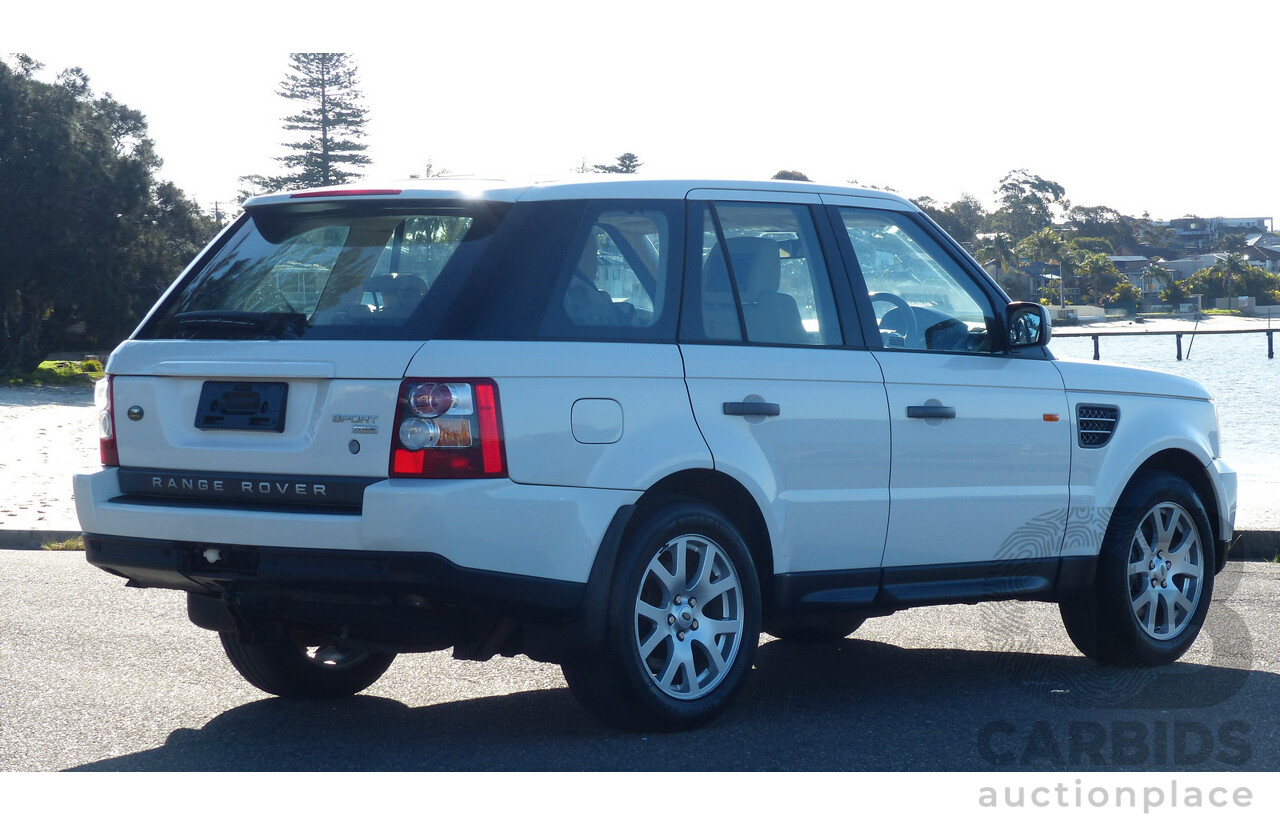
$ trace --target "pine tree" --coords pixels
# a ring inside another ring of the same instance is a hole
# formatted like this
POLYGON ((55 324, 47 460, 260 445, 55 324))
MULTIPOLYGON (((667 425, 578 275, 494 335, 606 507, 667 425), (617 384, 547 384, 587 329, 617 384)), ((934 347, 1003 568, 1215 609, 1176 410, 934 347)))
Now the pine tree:
POLYGON ((304 102, 303 112, 284 118, 285 130, 307 132, 305 139, 283 145, 294 152, 275 159, 291 172, 281 176, 246 176, 244 180, 264 190, 297 189, 346 183, 360 175, 350 167, 366 166, 372 161, 364 153, 368 147, 356 139, 363 138, 368 111, 360 102, 356 67, 347 53, 291 53, 290 69, 278 92, 283 98, 304 102))
POLYGON ((643 164, 634 153, 625 153, 616 157, 616 163, 608 165, 602 164, 595 164, 594 171, 599 172, 628 174, 634 174, 638 172, 639 167, 643 164))

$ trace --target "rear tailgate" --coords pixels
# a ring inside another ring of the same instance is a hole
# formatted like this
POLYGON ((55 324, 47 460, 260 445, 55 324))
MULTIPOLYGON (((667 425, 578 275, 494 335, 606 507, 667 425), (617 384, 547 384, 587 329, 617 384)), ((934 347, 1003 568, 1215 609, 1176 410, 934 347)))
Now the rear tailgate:
POLYGON ((109 360, 108 371, 113 377, 114 420, 121 468, 285 476, 386 478, 399 382, 420 341, 130 341, 109 360))

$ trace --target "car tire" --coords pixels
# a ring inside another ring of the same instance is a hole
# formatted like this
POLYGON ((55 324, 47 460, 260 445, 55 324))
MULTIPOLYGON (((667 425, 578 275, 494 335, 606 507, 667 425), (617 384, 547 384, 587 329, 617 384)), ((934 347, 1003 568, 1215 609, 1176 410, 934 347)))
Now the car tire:
POLYGON ((607 612, 604 647, 593 657, 561 666, 574 697, 604 721, 623 728, 654 731, 689 730, 706 724, 723 712, 747 678, 756 652, 760 631, 760 593, 754 564, 739 530, 718 511, 694 502, 674 501, 653 509, 628 536, 616 562, 607 612))
POLYGON ((1181 657, 1197 638, 1212 597, 1215 557, 1213 535, 1204 506, 1193 488, 1183 478, 1159 471, 1136 478, 1124 492, 1108 526, 1098 558, 1096 579, 1092 590, 1063 599, 1059 608, 1068 634, 1081 653, 1105 664, 1156 666, 1170 663, 1181 657))
POLYGON ((364 690, 378 680, 395 660, 395 653, 349 650, 337 645, 307 647, 289 638, 263 643, 248 643, 240 633, 224 632, 219 634, 225 651, 233 666, 248 682, 266 693, 293 699, 329 699, 349 696, 364 690))

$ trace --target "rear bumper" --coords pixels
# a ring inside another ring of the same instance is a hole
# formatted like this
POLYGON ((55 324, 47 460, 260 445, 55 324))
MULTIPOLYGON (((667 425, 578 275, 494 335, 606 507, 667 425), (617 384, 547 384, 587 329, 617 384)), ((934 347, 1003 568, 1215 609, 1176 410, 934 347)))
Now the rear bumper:
MULTIPOLYGON (((131 540, 156 562, 164 555, 153 548, 169 546, 205 549, 211 546, 269 549, 284 576, 291 569, 289 555, 309 553, 316 558, 350 558, 354 573, 370 564, 370 558, 401 559, 390 569, 414 568, 433 573, 448 568, 526 579, 585 584, 614 514, 639 498, 634 491, 515 484, 507 479, 467 480, 382 480, 365 488, 362 507, 346 514, 299 507, 269 508, 233 503, 149 500, 123 496, 114 468, 75 477, 75 499, 81 527, 86 534, 121 540, 131 540)), ((113 551, 113 563, 123 564, 119 549, 113 551)), ((175 585, 155 584, 190 589, 180 577, 175 585)))
POLYGON ((253 592, 305 597, 308 593, 324 601, 343 601, 343 595, 360 596, 361 602, 394 604, 415 600, 500 609, 503 613, 534 618, 568 617, 580 611, 587 584, 463 568, 433 553, 374 552, 253 546, 218 543, 200 543, 86 534, 86 558, 91 564, 140 586, 174 589, 202 595, 253 592))

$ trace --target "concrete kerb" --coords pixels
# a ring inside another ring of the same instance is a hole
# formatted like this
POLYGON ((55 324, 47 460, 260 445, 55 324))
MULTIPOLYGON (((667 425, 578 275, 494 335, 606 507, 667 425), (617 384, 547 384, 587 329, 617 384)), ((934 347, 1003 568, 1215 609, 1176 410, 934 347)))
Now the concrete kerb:
MULTIPOLYGON (((1247 530, 1236 531, 1228 555, 1228 561, 1257 560, 1272 561, 1280 557, 1280 531, 1247 530)), ((0 529, 0 549, 31 550, 43 549, 46 544, 63 542, 81 535, 79 531, 39 530, 8 530, 0 529)))

